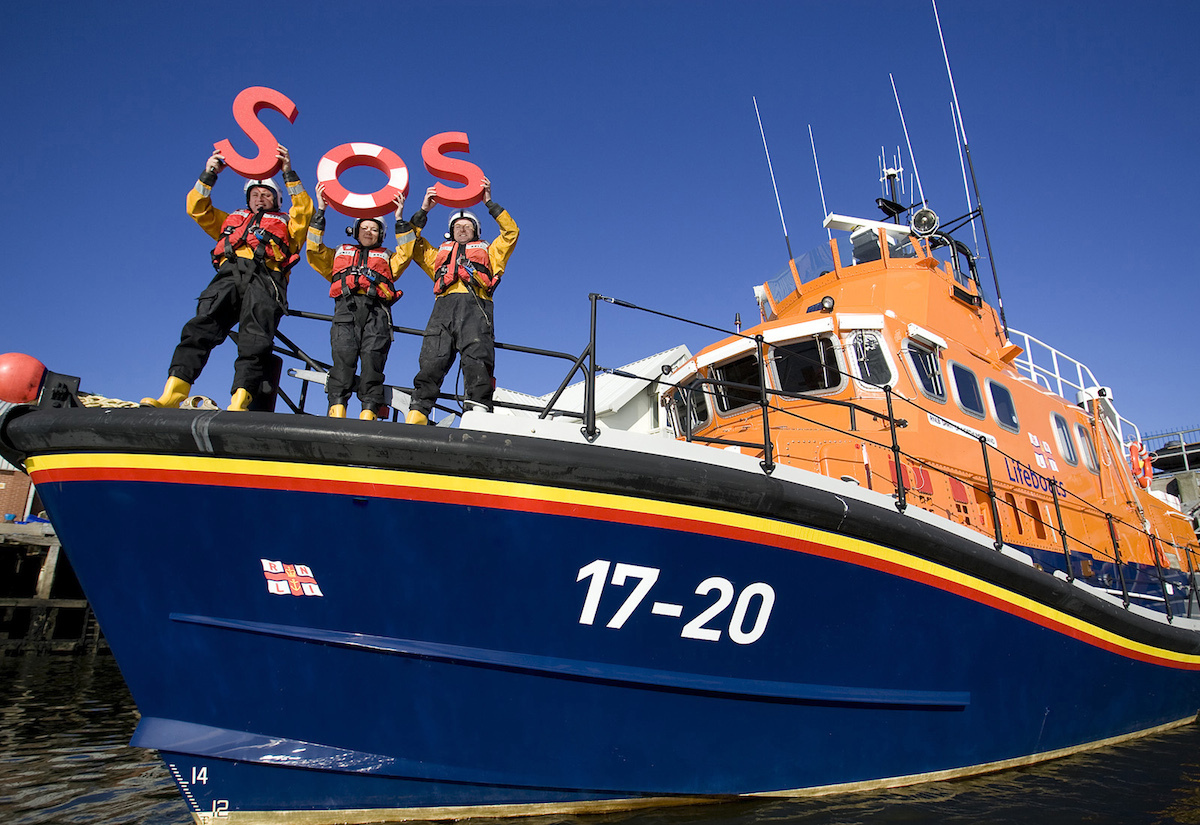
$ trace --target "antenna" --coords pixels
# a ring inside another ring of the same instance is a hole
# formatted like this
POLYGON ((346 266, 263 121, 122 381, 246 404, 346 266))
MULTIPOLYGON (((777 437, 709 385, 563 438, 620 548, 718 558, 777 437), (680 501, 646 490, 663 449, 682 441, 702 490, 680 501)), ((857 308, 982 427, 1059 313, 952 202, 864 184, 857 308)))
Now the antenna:
MULTIPOLYGON (((826 204, 817 156, 811 123, 808 127, 812 149, 818 184, 822 205, 822 213, 823 217, 829 214, 826 204)), ((827 226, 827 237, 832 240, 832 231, 827 226)))
POLYGON ((987 249, 989 266, 992 270, 997 297, 997 306, 1005 335, 1008 336, 1008 329, 992 250, 981 198, 967 139, 951 68, 935 0, 931 0, 951 89, 958 127, 962 140, 962 146, 970 172, 977 205, 984 233, 985 245, 987 249))
MULTIPOLYGON (((951 103, 951 110, 960 161, 960 167, 962 174, 967 205, 967 215, 973 215, 975 211, 967 178, 966 168, 963 156, 962 143, 957 140, 960 126, 957 117, 953 103, 951 103)), ((978 235, 974 219, 969 222, 972 229, 976 258, 978 258, 979 252, 978 235)))
POLYGON ((903 130, 908 148, 913 170, 917 185, 921 203, 926 203, 925 198, 914 156, 897 90, 894 78, 890 72, 889 75, 902 125, 903 130))
POLYGON ((892 157, 892 166, 887 164, 885 149, 881 146, 879 158, 879 164, 882 198, 877 199, 875 204, 899 225, 899 216, 907 209, 898 201, 904 190, 903 169, 898 153, 892 157))
POLYGON ((800 278, 795 263, 792 251, 776 183, 768 147, 757 104, 756 95, 752 97, 762 138, 770 175, 780 217, 789 258, 789 263, 797 288, 800 289, 800 278))

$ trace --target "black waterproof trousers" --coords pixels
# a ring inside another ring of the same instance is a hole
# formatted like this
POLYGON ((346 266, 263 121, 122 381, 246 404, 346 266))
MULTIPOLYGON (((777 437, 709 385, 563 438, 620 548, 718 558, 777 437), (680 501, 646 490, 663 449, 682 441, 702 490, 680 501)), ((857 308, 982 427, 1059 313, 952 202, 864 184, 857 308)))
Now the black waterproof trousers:
POLYGON ((267 367, 279 322, 286 309, 286 278, 252 259, 236 258, 222 263, 213 279, 199 297, 196 316, 185 324, 172 358, 169 375, 192 384, 204 368, 213 349, 225 340, 233 326, 238 325, 238 348, 231 394, 241 387, 256 397, 269 395, 274 389, 267 381, 267 367))
POLYGON ((384 369, 392 340, 390 307, 376 298, 363 295, 344 295, 335 299, 335 310, 330 333, 333 364, 326 382, 326 387, 329 406, 344 405, 353 391, 356 365, 361 363, 361 375, 357 385, 357 394, 364 410, 375 411, 384 404, 384 369))
POLYGON ((467 398, 491 408, 494 388, 495 345, 492 301, 478 298, 471 292, 443 294, 436 299, 425 331, 419 358, 419 371, 415 378, 410 408, 428 416, 439 394, 442 382, 450 368, 456 353, 460 356, 467 398))

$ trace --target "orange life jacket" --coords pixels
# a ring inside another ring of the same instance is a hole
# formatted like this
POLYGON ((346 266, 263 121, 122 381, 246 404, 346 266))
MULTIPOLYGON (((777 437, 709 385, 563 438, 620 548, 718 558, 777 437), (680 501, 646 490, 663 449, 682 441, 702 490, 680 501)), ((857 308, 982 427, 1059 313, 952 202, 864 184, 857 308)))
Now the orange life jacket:
POLYGON ((499 279, 492 277, 487 243, 479 240, 464 244, 454 241, 446 241, 439 248, 434 264, 434 295, 439 295, 456 282, 461 281, 469 286, 474 283, 484 288, 488 295, 493 294, 499 279))
POLYGON ((293 255, 289 249, 288 215, 280 212, 267 212, 255 213, 248 209, 240 209, 228 215, 222 225, 220 235, 212 252, 213 265, 218 268, 223 261, 237 258, 236 250, 241 247, 248 247, 259 261, 272 261, 285 275, 298 259, 298 254, 293 255))
POLYGON ((402 291, 395 287, 389 263, 390 257, 388 250, 382 247, 366 249, 357 244, 345 243, 336 248, 332 265, 332 281, 329 294, 331 298, 357 293, 376 297, 390 305, 402 295, 402 291))

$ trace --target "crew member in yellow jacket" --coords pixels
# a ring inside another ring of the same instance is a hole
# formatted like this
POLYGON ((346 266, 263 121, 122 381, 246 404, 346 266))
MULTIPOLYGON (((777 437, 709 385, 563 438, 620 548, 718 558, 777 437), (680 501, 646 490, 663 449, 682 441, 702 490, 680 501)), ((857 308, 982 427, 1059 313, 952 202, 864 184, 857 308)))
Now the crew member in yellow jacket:
POLYGON ((211 190, 225 165, 223 156, 215 151, 187 198, 187 212, 216 243, 211 256, 216 275, 199 297, 196 315, 183 328, 168 371, 168 378, 161 398, 142 398, 143 406, 176 407, 187 397, 192 384, 205 366, 213 348, 225 340, 233 326, 238 325, 238 351, 229 410, 247 410, 254 396, 273 392, 267 372, 275 332, 286 307, 288 272, 297 260, 313 211, 313 204, 291 166, 288 150, 280 144, 277 149, 291 201, 290 211, 282 213, 280 187, 272 180, 249 180, 245 185, 246 207, 229 214, 212 206, 211 190))
MULTIPOLYGON (((391 306, 403 295, 395 283, 409 263, 409 257, 389 253, 382 243, 387 234, 384 217, 358 219, 345 231, 355 242, 341 244, 334 249, 324 245, 325 209, 324 184, 317 183, 317 211, 309 227, 306 254, 309 265, 331 283, 329 295, 336 302, 330 332, 333 364, 326 381, 329 417, 346 417, 346 404, 353 389, 356 365, 361 363, 361 376, 356 390, 363 409, 359 418, 373 421, 385 403, 383 385, 385 364, 392 340, 391 306)), ((401 219, 405 196, 398 194, 394 200, 396 207, 396 238, 410 244, 416 236, 411 227, 401 219)))
MULTIPOLYGON (((507 211, 491 200, 491 183, 485 176, 482 180, 485 206, 501 228, 500 236, 490 244, 481 240, 479 220, 469 211, 457 210, 451 215, 445 242, 436 248, 419 235, 404 245, 398 242, 397 253, 404 259, 411 257, 432 278, 436 299, 424 334, 407 423, 425 424, 441 389, 441 384, 458 352, 467 399, 491 410, 494 388, 494 319, 493 296, 519 235, 519 229, 507 211)), ((428 212, 436 203, 436 187, 429 187, 421 207, 409 222, 418 229, 425 227, 428 212)))

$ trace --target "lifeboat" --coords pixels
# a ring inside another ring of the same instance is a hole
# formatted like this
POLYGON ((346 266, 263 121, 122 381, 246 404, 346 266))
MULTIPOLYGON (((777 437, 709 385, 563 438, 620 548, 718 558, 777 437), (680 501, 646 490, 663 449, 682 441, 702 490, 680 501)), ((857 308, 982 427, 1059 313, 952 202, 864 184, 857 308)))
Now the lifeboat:
MULTIPOLYGON (((597 308, 637 306, 593 294, 590 343, 571 363, 561 387, 541 398, 497 390, 495 410, 465 409, 445 427, 296 414, 92 406, 74 378, 18 364, 14 405, 0 417, 0 454, 29 472, 142 714, 132 744, 159 751, 196 821, 337 823, 595 812, 763 796, 814 795, 940 780, 1031 764, 1193 722, 1200 707, 1200 611, 1194 575, 1198 549, 1187 518, 1141 486, 1128 453, 1141 437, 1084 365, 1009 327, 983 295, 971 252, 949 234, 831 214, 824 223, 840 236, 757 288, 761 322, 693 353, 682 346, 609 371, 600 367, 597 308)), ((304 355, 300 390, 322 377, 321 363, 304 355)), ((404 388, 395 388, 389 403, 403 414, 404 388)))

